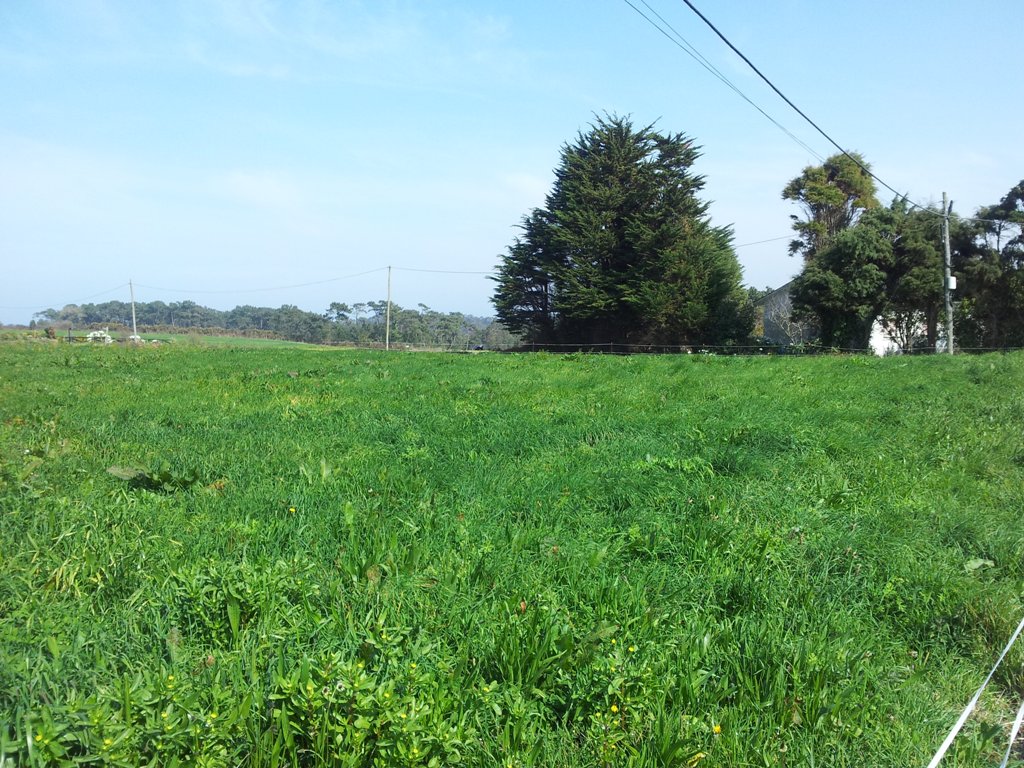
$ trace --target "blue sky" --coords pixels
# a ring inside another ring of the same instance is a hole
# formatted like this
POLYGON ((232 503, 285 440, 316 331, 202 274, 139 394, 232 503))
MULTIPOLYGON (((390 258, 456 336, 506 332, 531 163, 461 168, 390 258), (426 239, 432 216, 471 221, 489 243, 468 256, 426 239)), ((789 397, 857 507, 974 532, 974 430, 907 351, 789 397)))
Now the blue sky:
MULTIPOLYGON (((193 300, 215 307, 292 304, 322 312, 331 301, 357 302, 385 297, 385 272, 349 276, 394 265, 393 300, 402 305, 490 315, 491 283, 484 277, 405 270, 490 271, 513 238, 519 218, 545 200, 562 147, 599 112, 618 113, 693 137, 704 151, 694 170, 704 176, 712 221, 732 225, 747 284, 779 286, 800 268, 786 252, 785 238, 795 207, 779 198, 785 182, 819 159, 794 142, 653 28, 622 0, 460 0, 354 2, 347 0, 1 0, 0 27, 0 322, 27 322, 38 309, 128 297, 126 282, 134 280, 137 300, 193 300)), ((696 5, 802 109, 847 148, 862 152, 881 178, 918 201, 937 200, 947 190, 961 213, 996 201, 1024 176, 1024 84, 1018 59, 1024 7, 1020 0, 861 0, 699 0, 696 5)), ((834 149, 766 88, 679 0, 646 1, 749 97, 824 158, 834 149)))

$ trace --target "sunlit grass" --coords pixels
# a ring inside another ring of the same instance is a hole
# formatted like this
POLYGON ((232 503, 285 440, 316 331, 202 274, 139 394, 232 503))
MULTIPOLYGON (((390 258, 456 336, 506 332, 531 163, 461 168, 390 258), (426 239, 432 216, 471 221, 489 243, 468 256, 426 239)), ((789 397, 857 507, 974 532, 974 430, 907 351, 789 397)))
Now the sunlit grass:
MULTIPOLYGON (((193 331, 183 329, 181 333, 153 332, 140 331, 139 338, 145 343, 242 348, 276 349, 281 348, 319 348, 315 345, 281 339, 252 337, 240 335, 218 335, 205 332, 201 329, 193 331)), ((7 343, 17 341, 43 343, 54 345, 65 344, 71 339, 76 344, 88 342, 89 329, 63 330, 56 330, 54 339, 48 339, 43 330, 6 328, 0 330, 0 343, 7 343)), ((128 344, 131 333, 130 329, 120 331, 112 330, 108 333, 116 344, 128 344)), ((89 342, 95 346, 99 343, 89 342)))
MULTIPOLYGON (((0 557, 0 739, 17 763, 101 762, 222 764, 477 765, 902 765, 926 763, 1019 620, 1024 579, 1024 357, 877 359, 448 355, 170 346, 144 349, 9 345, 0 348, 0 557)), ((1017 648, 950 762, 980 766, 1001 747, 1002 724, 1024 691, 1024 652, 1017 648)))

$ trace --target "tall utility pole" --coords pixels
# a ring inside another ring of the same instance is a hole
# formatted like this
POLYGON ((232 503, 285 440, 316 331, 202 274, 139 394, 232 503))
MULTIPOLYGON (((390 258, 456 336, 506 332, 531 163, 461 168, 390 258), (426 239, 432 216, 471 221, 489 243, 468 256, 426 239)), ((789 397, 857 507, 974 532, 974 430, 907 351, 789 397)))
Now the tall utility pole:
POLYGON ((943 192, 943 230, 944 252, 944 296, 945 304, 947 349, 949 354, 954 354, 952 291, 956 288, 955 279, 951 274, 951 254, 949 224, 949 218, 952 208, 952 203, 948 200, 947 193, 943 192))
POLYGON ((387 295, 386 318, 386 324, 385 347, 386 351, 390 349, 390 328, 391 306, 391 266, 388 266, 387 270, 387 295))
POLYGON ((135 303, 133 285, 130 279, 129 284, 131 301, 132 321, 132 343, 136 342, 139 338, 137 332, 135 303))

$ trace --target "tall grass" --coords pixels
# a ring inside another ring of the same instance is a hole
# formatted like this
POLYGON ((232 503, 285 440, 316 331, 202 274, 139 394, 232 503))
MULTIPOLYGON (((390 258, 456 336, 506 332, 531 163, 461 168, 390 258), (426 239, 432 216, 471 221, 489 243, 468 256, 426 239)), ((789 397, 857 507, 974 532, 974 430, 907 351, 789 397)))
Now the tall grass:
MULTIPOLYGON (((1021 616, 1024 590, 1024 357, 877 359, 444 355, 235 348, 105 349, 9 345, 0 348, 0 759, 27 765, 803 765, 905 765, 926 763, 1021 616)), ((1005 722, 1024 692, 1024 649, 1015 648, 949 763, 986 766, 1005 744, 1005 722)))

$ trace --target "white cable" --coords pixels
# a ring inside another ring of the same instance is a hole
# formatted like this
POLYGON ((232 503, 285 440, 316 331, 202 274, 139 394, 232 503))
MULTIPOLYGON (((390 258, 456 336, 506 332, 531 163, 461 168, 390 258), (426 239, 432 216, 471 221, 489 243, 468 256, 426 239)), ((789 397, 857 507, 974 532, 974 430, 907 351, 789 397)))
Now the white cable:
POLYGON ((999 768, 1006 768, 1010 757, 1015 740, 1024 720, 1024 703, 1023 701, 1019 709, 1010 734, 1009 743, 1004 757, 999 768))
POLYGON ((943 758, 960 730, 975 707, 982 693, 1013 644, 1024 628, 1024 620, 1023 618, 1000 655, 992 669, 966 707, 928 766, 928 768, 936 768, 943 758))

